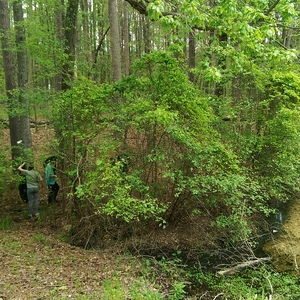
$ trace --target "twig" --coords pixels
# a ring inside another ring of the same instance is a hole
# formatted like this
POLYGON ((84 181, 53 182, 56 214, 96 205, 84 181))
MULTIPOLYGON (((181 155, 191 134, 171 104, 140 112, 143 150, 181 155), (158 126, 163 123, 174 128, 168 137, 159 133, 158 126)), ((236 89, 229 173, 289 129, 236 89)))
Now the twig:
POLYGON ((216 295, 213 299, 214 300, 216 300, 219 296, 223 296, 224 294, 225 293, 220 293, 216 295))

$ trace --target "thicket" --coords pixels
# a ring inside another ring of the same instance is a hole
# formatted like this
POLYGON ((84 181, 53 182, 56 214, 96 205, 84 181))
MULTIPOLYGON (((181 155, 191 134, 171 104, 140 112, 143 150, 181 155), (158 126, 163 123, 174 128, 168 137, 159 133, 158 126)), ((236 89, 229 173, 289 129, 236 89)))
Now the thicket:
MULTIPOLYGON (((273 212, 279 204, 294 196, 299 191, 299 125, 297 121, 299 116, 298 91, 300 87, 298 77, 287 72, 274 72, 260 78, 261 74, 248 78, 252 86, 260 82, 260 97, 255 101, 248 95, 242 96, 237 105, 233 97, 224 98, 214 97, 196 89, 188 79, 180 65, 180 60, 165 52, 155 52, 144 56, 133 64, 131 75, 112 85, 105 84, 99 85, 85 78, 78 79, 72 88, 56 100, 54 118, 58 140, 58 149, 67 175, 73 214, 76 216, 72 233, 87 247, 102 243, 105 236, 111 235, 117 238, 143 235, 150 229, 179 224, 182 220, 193 225, 195 231, 205 225, 212 242, 217 247, 220 240, 226 244, 247 243, 250 237, 256 234, 260 225, 257 221, 273 212)), ((194 246, 201 245, 201 236, 195 235, 194 246)))

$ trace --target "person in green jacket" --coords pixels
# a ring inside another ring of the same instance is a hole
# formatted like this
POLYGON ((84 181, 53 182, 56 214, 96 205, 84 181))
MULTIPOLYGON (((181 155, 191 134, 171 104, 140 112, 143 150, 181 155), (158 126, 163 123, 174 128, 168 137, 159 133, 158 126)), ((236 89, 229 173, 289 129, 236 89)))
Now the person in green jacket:
POLYGON ((38 205, 38 198, 39 188, 38 184, 42 179, 42 178, 39 172, 34 170, 33 164, 30 164, 26 170, 24 167, 26 163, 25 162, 19 166, 18 169, 23 176, 24 174, 26 178, 27 194, 29 206, 29 217, 32 217, 34 211, 34 215, 37 217, 39 216, 38 205))
POLYGON ((57 177, 57 176, 55 173, 55 165, 56 161, 54 160, 50 160, 52 161, 48 162, 45 168, 46 183, 48 187, 49 194, 48 195, 48 204, 52 204, 50 203, 55 202, 58 200, 56 198, 60 187, 59 186, 56 181, 57 177))

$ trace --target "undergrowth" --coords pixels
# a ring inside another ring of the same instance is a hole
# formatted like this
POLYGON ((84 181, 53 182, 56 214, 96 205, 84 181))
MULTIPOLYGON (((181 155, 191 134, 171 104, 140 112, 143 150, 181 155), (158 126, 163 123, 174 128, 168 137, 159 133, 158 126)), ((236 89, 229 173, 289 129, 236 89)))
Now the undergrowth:
MULTIPOLYGON (((82 276, 83 272, 88 272, 83 262, 83 269, 72 269, 72 287, 76 292, 76 299, 89 300, 98 299, 123 300, 127 299, 136 300, 161 300, 165 299, 172 300, 179 300, 183 299, 192 300, 200 299, 205 300, 220 299, 255 300, 263 300, 272 298, 272 300, 292 300, 300 298, 299 284, 300 280, 297 275, 277 272, 269 263, 254 269, 245 269, 233 275, 218 276, 212 267, 201 265, 201 262, 188 263, 179 249, 169 256, 156 257, 143 255, 141 256, 129 254, 118 254, 112 250, 109 255, 113 260, 105 272, 101 268, 102 275, 92 268, 93 272, 88 274, 96 279, 92 281, 93 289, 87 288, 86 283, 86 275, 82 276)), ((1 237, 0 254, 8 258, 17 257, 11 266, 8 259, 4 262, 10 269, 10 276, 17 276, 21 272, 25 274, 28 266, 29 277, 39 275, 32 284, 40 284, 37 280, 47 280, 47 275, 42 272, 51 270, 47 261, 51 262, 52 273, 61 272, 71 263, 78 266, 81 258, 72 255, 66 243, 54 241, 53 237, 39 231, 29 234, 27 238, 23 236, 14 237, 14 231, 9 229, 10 225, 10 218, 4 218, 1 223, 1 237), (61 245, 57 249, 67 248, 62 253, 56 251, 52 248, 57 244, 61 245), (42 253, 44 257, 40 258, 37 253, 42 253), (53 250, 57 254, 53 258, 53 250)), ((70 277, 67 281, 66 274, 54 284, 50 283, 42 296, 48 299, 71 299, 75 294, 70 289, 70 277)), ((83 257, 98 255, 99 251, 86 251, 83 257)), ((3 291, 10 290, 10 286, 5 281, 2 285, 3 291)), ((106 260, 106 265, 110 262, 106 260)))
POLYGON ((267 264, 255 269, 247 269, 233 275, 225 276, 218 276, 213 270, 209 270, 198 266, 191 266, 183 265, 182 261, 176 258, 171 260, 163 259, 159 261, 146 259, 144 262, 143 276, 149 281, 161 287, 168 286, 168 294, 165 299, 177 300, 182 299, 225 299, 230 300, 234 299, 245 300, 263 300, 267 299, 288 300, 298 299, 300 296, 299 284, 300 280, 298 276, 294 274, 282 273, 277 272, 272 266, 267 264))
POLYGON ((0 220, 0 230, 7 230, 12 229, 13 225, 13 220, 11 216, 3 216, 0 220))

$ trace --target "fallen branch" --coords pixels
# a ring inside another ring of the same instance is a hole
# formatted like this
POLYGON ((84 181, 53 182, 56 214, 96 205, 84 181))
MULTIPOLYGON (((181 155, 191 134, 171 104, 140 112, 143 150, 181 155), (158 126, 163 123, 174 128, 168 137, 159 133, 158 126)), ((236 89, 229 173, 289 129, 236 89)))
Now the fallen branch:
POLYGON ((217 275, 229 275, 233 274, 242 269, 249 267, 251 267, 258 264, 269 262, 271 259, 271 257, 267 257, 265 258, 260 258, 253 260, 244 262, 232 267, 221 270, 217 272, 217 275))

